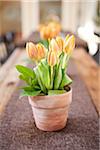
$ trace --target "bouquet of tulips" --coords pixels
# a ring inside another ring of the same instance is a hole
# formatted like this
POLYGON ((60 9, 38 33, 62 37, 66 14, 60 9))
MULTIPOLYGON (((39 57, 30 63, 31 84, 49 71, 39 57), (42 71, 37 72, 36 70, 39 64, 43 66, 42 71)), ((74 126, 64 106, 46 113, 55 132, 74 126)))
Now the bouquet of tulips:
POLYGON ((29 57, 35 64, 35 66, 33 69, 20 65, 15 66, 20 73, 19 77, 20 79, 25 81, 26 82, 26 86, 24 87, 22 87, 23 92, 22 93, 23 96, 27 96, 46 95, 52 95, 61 94, 66 92, 65 87, 72 83, 72 81, 68 75, 66 73, 67 68, 69 59, 71 55, 75 45, 75 38, 72 34, 72 36, 67 35, 65 39, 60 38, 62 37, 57 37, 50 40, 49 41, 49 47, 47 48, 42 44, 40 43, 36 44, 36 45, 31 42, 28 42, 26 45, 26 50, 29 57))

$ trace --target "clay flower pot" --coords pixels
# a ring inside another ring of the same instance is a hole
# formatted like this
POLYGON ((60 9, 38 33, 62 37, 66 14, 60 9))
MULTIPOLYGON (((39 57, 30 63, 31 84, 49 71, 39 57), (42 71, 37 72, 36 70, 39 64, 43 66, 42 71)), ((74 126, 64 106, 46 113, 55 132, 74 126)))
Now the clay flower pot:
POLYGON ((63 94, 56 95, 50 96, 32 96, 27 98, 29 98, 29 102, 32 108, 35 121, 37 128, 41 129, 39 130, 48 131, 56 131, 61 129, 65 127, 66 126, 66 122, 67 122, 69 106, 70 106, 72 99, 72 89, 70 88, 71 89, 67 92, 63 94))

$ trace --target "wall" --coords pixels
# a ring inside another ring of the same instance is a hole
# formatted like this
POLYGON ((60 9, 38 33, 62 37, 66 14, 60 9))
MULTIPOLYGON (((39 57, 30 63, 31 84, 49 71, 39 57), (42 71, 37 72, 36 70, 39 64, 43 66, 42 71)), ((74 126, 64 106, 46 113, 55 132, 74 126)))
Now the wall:
POLYGON ((0 1, 0 34, 10 31, 22 32, 21 31, 21 14, 20 1, 0 1))

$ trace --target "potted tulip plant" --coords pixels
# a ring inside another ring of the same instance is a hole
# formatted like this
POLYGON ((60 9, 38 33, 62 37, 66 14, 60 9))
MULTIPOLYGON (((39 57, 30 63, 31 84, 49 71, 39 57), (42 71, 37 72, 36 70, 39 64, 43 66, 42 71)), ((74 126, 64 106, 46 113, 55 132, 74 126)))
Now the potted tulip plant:
POLYGON ((49 47, 48 49, 43 45, 40 43, 36 44, 36 45, 30 42, 29 41, 26 45, 26 50, 29 57, 35 63, 35 67, 32 69, 29 68, 21 65, 17 65, 16 67, 20 74, 19 77, 20 79, 25 81, 26 82, 26 86, 22 87, 23 93, 22 91, 22 96, 28 96, 29 102, 32 108, 35 121, 37 128, 38 128, 45 131, 54 131, 59 130, 65 127, 67 121, 68 115, 69 106, 70 106, 72 99, 72 89, 69 85, 73 82, 70 78, 66 73, 67 68, 69 59, 71 55, 75 45, 75 39, 73 35, 71 36, 67 35, 65 39, 64 40, 60 37, 56 37, 55 39, 51 39, 49 42, 49 47))

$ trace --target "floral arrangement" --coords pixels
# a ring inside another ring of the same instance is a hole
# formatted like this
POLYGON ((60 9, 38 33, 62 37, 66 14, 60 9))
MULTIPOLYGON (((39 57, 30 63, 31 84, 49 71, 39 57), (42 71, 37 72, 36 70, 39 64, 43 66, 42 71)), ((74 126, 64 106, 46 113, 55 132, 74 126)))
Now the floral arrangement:
POLYGON ((47 40, 55 37, 59 34, 61 30, 61 26, 60 23, 59 23, 55 21, 52 21, 46 24, 41 24, 39 28, 41 38, 47 40))
POLYGON ((54 39, 49 40, 49 47, 47 48, 42 44, 41 43, 35 44, 31 42, 28 42, 26 45, 26 50, 29 57, 35 64, 35 67, 32 69, 29 68, 21 65, 17 65, 16 67, 20 74, 19 77, 20 79, 25 81, 26 82, 26 86, 24 87, 22 87, 23 93, 22 91, 22 96, 27 96, 46 95, 53 95, 65 93, 66 91, 65 87, 72 83, 72 81, 68 75, 66 73, 67 68, 69 60, 71 56, 73 50, 75 46, 75 38, 72 34, 72 36, 67 35, 65 39, 63 39, 60 37, 59 36, 54 39))

